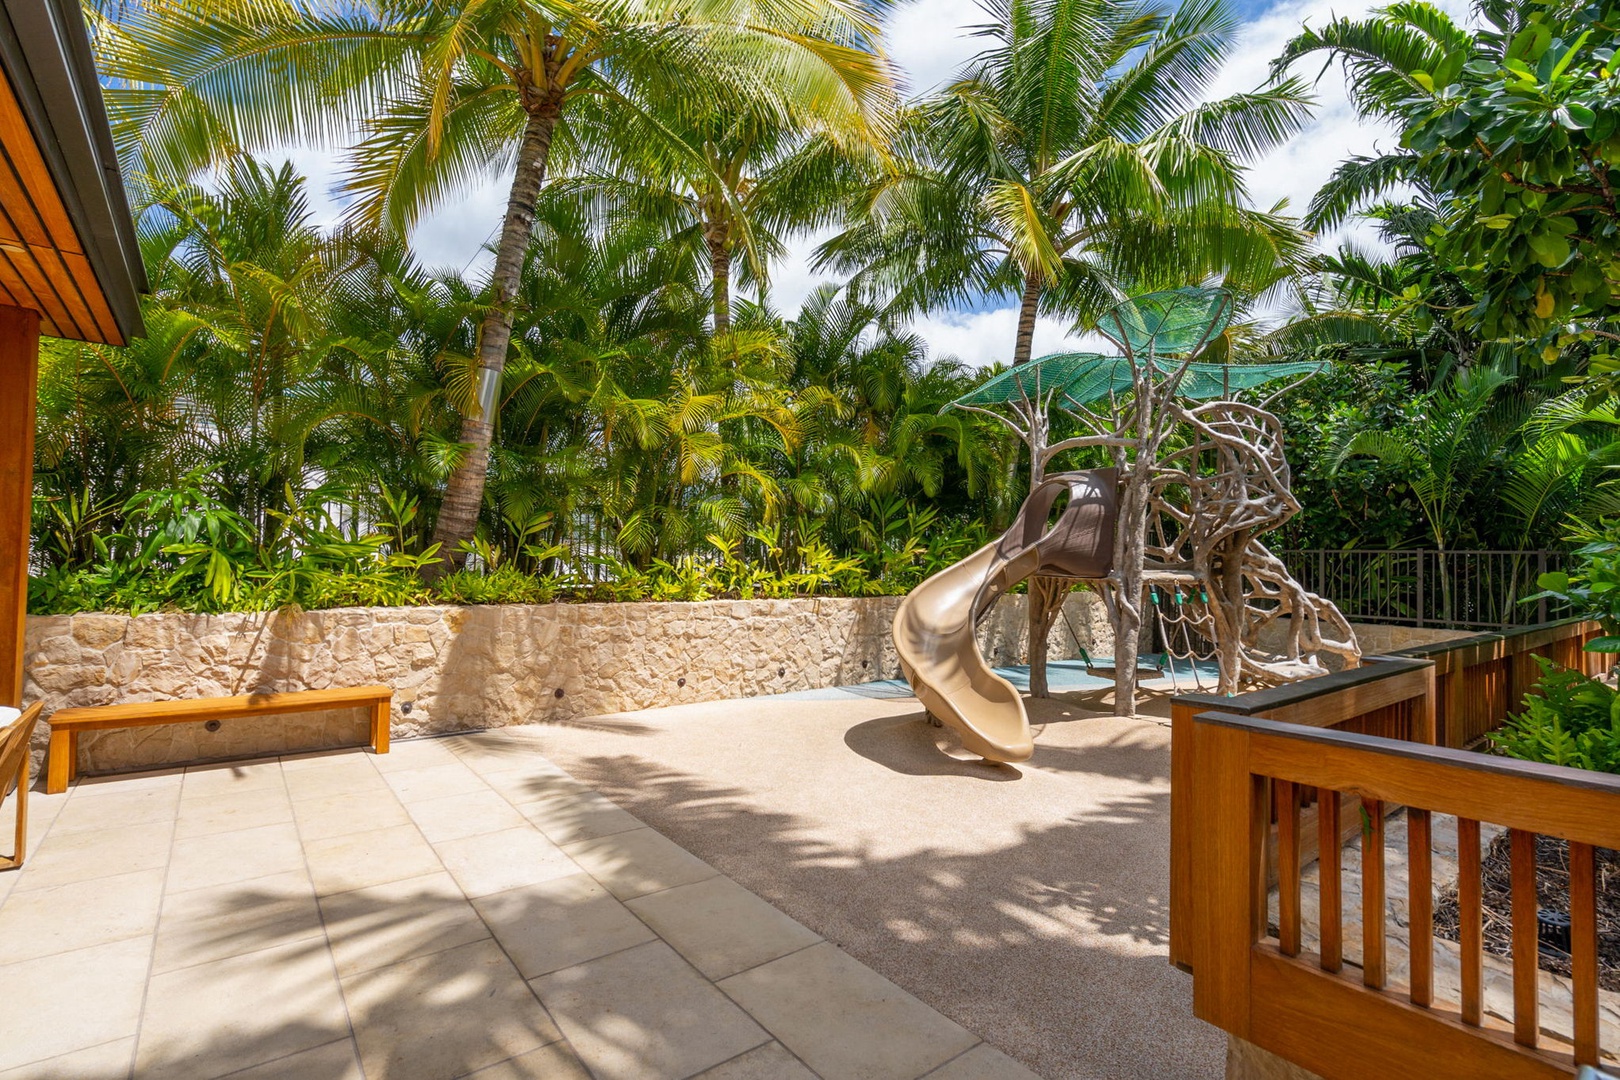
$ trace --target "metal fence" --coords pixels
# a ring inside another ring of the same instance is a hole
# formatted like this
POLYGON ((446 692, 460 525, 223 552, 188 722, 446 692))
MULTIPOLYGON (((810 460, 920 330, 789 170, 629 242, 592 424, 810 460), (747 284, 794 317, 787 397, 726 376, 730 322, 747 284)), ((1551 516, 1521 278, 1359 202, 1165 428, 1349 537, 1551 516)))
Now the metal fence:
POLYGON ((1557 616, 1546 601, 1522 602, 1539 591, 1536 578, 1542 573, 1565 568, 1566 552, 1543 550, 1521 551, 1347 550, 1313 549, 1276 552, 1306 589, 1335 602, 1350 620, 1478 629, 1533 625, 1557 616))

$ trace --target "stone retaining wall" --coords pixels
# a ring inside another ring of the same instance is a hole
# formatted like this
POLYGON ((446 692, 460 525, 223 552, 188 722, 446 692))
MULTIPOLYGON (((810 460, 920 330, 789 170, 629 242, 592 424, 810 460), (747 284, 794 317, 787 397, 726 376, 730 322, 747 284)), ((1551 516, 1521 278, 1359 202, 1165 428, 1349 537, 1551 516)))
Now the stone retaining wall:
MULTIPOLYGON (((353 609, 225 615, 153 614, 136 617, 102 614, 30 618, 27 628, 26 700, 46 699, 46 710, 118 702, 381 683, 395 688, 392 732, 399 737, 536 722, 556 722, 635 709, 829 687, 899 676, 889 628, 899 598, 353 609)), ((191 723, 83 734, 80 768, 101 771, 365 743, 367 721, 359 709, 224 721, 214 733, 191 723)), ((1112 638, 1102 605, 1092 593, 1076 593, 1051 635, 1052 659, 1073 658, 1076 644, 1108 654, 1112 638)), ((1025 660, 1025 597, 1007 596, 980 626, 981 647, 991 662, 1009 664, 1025 660)), ((35 757, 42 758, 47 736, 42 724, 35 757)))

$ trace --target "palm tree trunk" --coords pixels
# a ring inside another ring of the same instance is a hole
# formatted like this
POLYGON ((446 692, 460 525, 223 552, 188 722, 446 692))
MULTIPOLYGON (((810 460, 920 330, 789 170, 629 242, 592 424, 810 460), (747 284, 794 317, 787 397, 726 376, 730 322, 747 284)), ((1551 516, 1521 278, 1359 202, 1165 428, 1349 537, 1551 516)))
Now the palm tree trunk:
POLYGON ((713 298, 714 332, 717 336, 729 333, 731 324, 729 230, 722 221, 711 221, 705 228, 705 240, 711 263, 713 298))
POLYGON ((1013 366, 1026 363, 1032 358, 1033 334, 1035 329, 1043 282, 1039 270, 1032 270, 1026 273, 1026 280, 1021 306, 1013 357, 1013 366))
MULTIPOLYGON (((560 114, 561 94, 551 92, 529 116, 519 148, 517 164, 492 272, 490 305, 481 325, 478 351, 480 386, 493 384, 497 401, 499 382, 507 357, 513 320, 511 301, 519 285, 524 257, 533 231, 536 201, 545 175, 553 134, 560 114)), ((463 564, 466 556, 457 545, 473 537, 482 504, 495 418, 492 407, 463 415, 460 440, 468 450, 449 478, 433 536, 440 545, 441 561, 423 569, 430 581, 463 564)))

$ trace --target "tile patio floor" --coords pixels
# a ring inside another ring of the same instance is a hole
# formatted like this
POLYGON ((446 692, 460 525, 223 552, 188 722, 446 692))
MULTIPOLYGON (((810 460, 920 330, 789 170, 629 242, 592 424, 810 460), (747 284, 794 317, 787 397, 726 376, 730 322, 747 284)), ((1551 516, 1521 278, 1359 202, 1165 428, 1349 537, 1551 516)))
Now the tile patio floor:
MULTIPOLYGON (((834 1078, 986 1080, 1033 1074, 544 760, 478 735, 396 743, 388 756, 352 751, 85 780, 62 796, 31 795, 29 862, 0 880, 0 1078, 384 1078, 398 1080, 545 1078, 834 1078)), ((0 835, 10 836, 13 799, 0 814, 0 835)))

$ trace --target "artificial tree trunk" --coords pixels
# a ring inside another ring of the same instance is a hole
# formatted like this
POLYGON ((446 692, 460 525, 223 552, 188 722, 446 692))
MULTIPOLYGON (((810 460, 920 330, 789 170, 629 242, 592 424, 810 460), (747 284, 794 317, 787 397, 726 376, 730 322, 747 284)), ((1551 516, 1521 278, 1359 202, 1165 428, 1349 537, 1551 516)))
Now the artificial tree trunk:
MULTIPOLYGON (((525 253, 533 232, 536 207, 563 98, 560 88, 551 88, 531 107, 519 149, 516 168, 492 271, 490 303, 479 332, 479 387, 493 382, 498 400, 499 381, 507 359, 513 319, 511 302, 519 286, 525 253)), ((465 553, 458 546, 473 537, 482 505, 495 420, 494 409, 475 408, 462 417, 460 440, 467 450, 449 477, 433 537, 440 546, 441 561, 424 568, 424 575, 431 580, 465 564, 465 553)))
MULTIPOLYGON (((1050 627, 1045 621, 1041 606, 1035 602, 1035 579, 1031 579, 1027 615, 1030 692, 1032 697, 1045 698, 1049 696, 1046 672, 1046 632, 1050 627)), ((1015 367, 1027 363, 1032 359, 1033 337, 1043 281, 1038 270, 1030 270, 1026 274, 1012 362, 1015 367)), ((1034 490, 1044 477, 1045 414, 1037 409, 1038 418, 1031 423, 1029 443, 1030 459, 1030 491, 1034 490), (1036 431, 1038 425, 1044 430, 1036 431)))
POLYGON ((1126 463, 1118 453, 1115 461, 1121 468, 1121 487, 1116 532, 1114 581, 1115 677, 1115 716, 1133 716, 1135 711, 1139 652, 1143 620, 1145 547, 1158 442, 1154 428, 1156 418, 1147 380, 1137 377, 1134 398, 1135 458, 1126 463))

